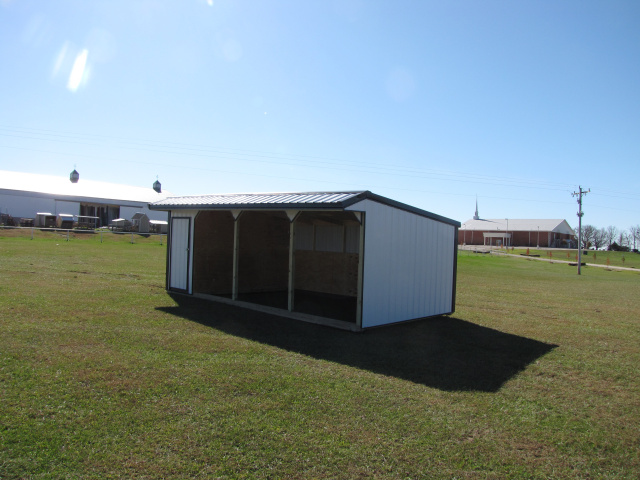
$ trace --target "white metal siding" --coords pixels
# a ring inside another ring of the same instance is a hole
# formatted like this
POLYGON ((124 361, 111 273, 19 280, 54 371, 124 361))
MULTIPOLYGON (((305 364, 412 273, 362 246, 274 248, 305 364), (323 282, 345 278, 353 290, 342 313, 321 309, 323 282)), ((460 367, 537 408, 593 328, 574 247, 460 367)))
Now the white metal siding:
POLYGON ((314 248, 314 225, 295 224, 295 250, 303 250, 312 251, 314 248))
POLYGON ((344 230, 343 226, 333 225, 317 225, 315 228, 315 251, 332 252, 343 252, 344 238, 344 230))
POLYGON ((346 229, 345 236, 345 253, 358 253, 359 249, 359 241, 360 225, 348 225, 344 228, 346 229))
POLYGON ((56 208, 55 206, 56 211, 53 213, 59 214, 61 213, 75 215, 79 215, 80 211, 80 202, 72 202, 66 201, 56 200, 56 208))
POLYGON ((363 306, 362 327, 364 328, 451 312, 453 290, 455 230, 454 226, 433 220, 369 200, 365 200, 347 208, 351 210, 366 212, 365 223, 365 244, 363 286, 363 306))
POLYGON ((120 216, 130 220, 133 215, 137 212, 144 212, 151 220, 162 220, 167 221, 168 215, 166 211, 150 211, 147 204, 142 203, 137 206, 122 206, 120 200, 107 200, 96 198, 86 198, 81 201, 57 200, 49 195, 30 192, 10 193, 0 193, 0 212, 9 214, 15 217, 35 218, 36 212, 51 212, 52 214, 65 213, 76 215, 80 214, 80 203, 85 203, 105 205, 121 205, 120 210, 120 216))
MULTIPOLYGON (((168 218, 167 212, 161 211, 150 211, 147 205, 140 205, 135 207, 125 206, 120 206, 120 217, 130 220, 135 214, 139 212, 147 215, 150 220, 162 220, 166 221, 168 218)), ((176 212, 175 215, 180 217, 184 215, 182 212, 176 212)))
POLYGON ((0 212, 9 214, 15 217, 35 218, 36 212, 48 212, 55 213, 56 205, 55 200, 51 198, 47 199, 24 195, 8 194, 0 194, 0 212))
POLYGON ((336 226, 324 225, 317 226, 302 224, 296 224, 295 246, 296 250, 310 250, 334 252, 358 253, 359 243, 359 225, 336 226))
POLYGON ((190 247, 189 243, 190 233, 190 218, 172 218, 171 227, 170 276, 169 288, 183 290, 187 290, 189 284, 188 279, 190 254, 190 247))

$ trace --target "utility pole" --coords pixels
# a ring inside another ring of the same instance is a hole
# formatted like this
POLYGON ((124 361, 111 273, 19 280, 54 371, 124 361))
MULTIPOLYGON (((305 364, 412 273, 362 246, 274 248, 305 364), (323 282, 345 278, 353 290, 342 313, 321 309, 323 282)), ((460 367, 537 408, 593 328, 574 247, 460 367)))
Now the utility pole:
POLYGON ((582 247, 582 238, 581 219, 584 214, 582 211, 582 197, 591 191, 589 190, 584 191, 580 185, 579 188, 579 192, 573 192, 572 196, 578 196, 577 202, 579 206, 579 210, 577 214, 579 221, 578 251, 578 275, 582 274, 581 273, 581 269, 582 247))

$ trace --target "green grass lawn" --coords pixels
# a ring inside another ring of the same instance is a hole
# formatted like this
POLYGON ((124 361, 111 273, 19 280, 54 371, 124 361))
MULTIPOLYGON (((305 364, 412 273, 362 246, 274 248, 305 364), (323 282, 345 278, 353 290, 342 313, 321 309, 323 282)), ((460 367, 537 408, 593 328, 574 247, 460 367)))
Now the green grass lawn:
POLYGON ((581 277, 565 265, 516 258, 460 253, 458 265, 457 311, 454 315, 354 334, 184 297, 171 297, 164 289, 166 245, 152 237, 129 244, 126 237, 81 235, 71 239, 38 233, 34 238, 0 232, 0 478, 612 478, 640 477, 640 330, 639 273, 584 268, 581 277))
MULTIPOLYGON (((588 250, 583 250, 582 263, 616 266, 640 269, 640 254, 632 252, 598 251, 588 250)), ((539 250, 531 247, 529 254, 534 255, 538 255, 542 258, 564 261, 576 262, 577 258, 578 250, 564 249, 545 249, 539 250)), ((515 248, 512 250, 496 250, 519 255, 526 254, 527 248, 515 248)))

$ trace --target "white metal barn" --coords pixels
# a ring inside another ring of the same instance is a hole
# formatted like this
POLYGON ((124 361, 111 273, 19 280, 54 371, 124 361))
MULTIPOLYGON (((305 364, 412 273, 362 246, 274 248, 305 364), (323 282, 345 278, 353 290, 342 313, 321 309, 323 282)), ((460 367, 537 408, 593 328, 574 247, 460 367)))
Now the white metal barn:
POLYGON ((82 179, 74 183, 67 177, 36 174, 0 170, 0 212, 9 214, 15 217, 35 218, 38 226, 38 215, 47 211, 49 215, 70 214, 81 219, 96 219, 92 226, 106 226, 119 217, 129 219, 138 212, 145 213, 151 220, 166 220, 166 213, 148 211, 148 204, 160 200, 172 195, 167 192, 160 192, 151 188, 139 187, 82 179))
POLYGON ((149 209, 169 211, 169 237, 166 281, 168 290, 238 305, 303 320, 357 331, 362 329, 431 316, 454 313, 455 305, 458 222, 366 191, 350 192, 239 194, 172 197, 150 204, 149 209))

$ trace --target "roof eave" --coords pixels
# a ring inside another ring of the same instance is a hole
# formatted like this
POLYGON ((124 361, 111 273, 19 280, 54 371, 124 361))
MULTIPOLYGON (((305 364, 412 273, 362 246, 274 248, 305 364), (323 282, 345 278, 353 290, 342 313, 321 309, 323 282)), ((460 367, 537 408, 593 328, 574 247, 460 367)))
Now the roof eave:
POLYGON ((267 204, 233 204, 211 205, 195 204, 173 205, 170 206, 149 204, 149 209, 162 211, 183 210, 316 210, 320 209, 325 210, 343 210, 344 206, 337 202, 332 204, 289 203, 267 204))
MULTIPOLYGON (((215 204, 211 205, 203 204, 163 205, 152 204, 148 205, 150 210, 172 211, 179 210, 297 210, 343 210, 360 202, 367 199, 421 216, 454 226, 459 228, 462 225, 458 221, 442 216, 375 194, 370 191, 362 191, 345 200, 328 203, 276 203, 256 204, 252 203, 220 204, 215 204)), ((168 197, 164 202, 172 200, 168 197)))
POLYGON ((458 228, 462 225, 460 222, 425 210, 375 194, 369 191, 363 192, 363 198, 356 201, 360 201, 366 198, 389 206, 431 219, 454 226, 458 228))

